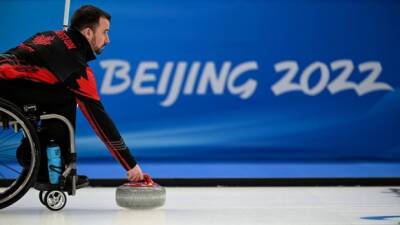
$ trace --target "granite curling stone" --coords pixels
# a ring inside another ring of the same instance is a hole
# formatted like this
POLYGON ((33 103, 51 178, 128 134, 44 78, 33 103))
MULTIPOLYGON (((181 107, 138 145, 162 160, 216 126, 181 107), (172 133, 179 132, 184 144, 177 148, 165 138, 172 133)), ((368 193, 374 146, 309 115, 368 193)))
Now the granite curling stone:
POLYGON ((138 182, 129 182, 124 184, 120 186, 116 189, 116 201, 118 206, 131 209, 147 209, 159 207, 164 205, 166 198, 166 192, 165 188, 159 185, 153 181, 149 175, 145 174, 143 180, 138 182))

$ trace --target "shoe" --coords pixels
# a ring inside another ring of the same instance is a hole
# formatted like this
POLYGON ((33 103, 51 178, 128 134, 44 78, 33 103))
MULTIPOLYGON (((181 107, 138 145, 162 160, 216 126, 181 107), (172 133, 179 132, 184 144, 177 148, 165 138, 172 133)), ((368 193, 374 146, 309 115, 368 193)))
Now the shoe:
MULTIPOLYGON (((87 176, 79 175, 78 174, 76 184, 76 188, 78 189, 89 186, 89 180, 87 176)), ((72 185, 72 177, 70 176, 68 176, 66 186, 67 186, 71 187, 72 185)))
POLYGON ((89 186, 89 180, 87 176, 79 175, 78 178, 77 184, 77 188, 81 188, 89 186))

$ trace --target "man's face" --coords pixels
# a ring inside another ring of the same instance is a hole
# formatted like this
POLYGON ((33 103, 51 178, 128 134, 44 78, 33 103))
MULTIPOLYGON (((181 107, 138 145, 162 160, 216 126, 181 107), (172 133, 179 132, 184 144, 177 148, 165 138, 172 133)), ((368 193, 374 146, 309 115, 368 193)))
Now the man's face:
POLYGON ((100 54, 104 48, 110 41, 108 34, 110 27, 110 21, 103 17, 100 17, 98 26, 96 27, 94 31, 91 28, 91 35, 86 36, 93 50, 96 54, 100 54))

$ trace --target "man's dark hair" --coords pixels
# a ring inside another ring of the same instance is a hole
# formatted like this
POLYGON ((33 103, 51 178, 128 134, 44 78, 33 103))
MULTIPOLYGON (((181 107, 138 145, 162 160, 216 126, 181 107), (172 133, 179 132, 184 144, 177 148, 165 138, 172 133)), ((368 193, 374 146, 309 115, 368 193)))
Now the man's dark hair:
POLYGON ((111 21, 111 15, 99 8, 92 5, 84 5, 75 11, 72 17, 71 22, 71 28, 78 30, 81 30, 88 27, 94 30, 98 25, 99 21, 100 18, 103 17, 111 21))

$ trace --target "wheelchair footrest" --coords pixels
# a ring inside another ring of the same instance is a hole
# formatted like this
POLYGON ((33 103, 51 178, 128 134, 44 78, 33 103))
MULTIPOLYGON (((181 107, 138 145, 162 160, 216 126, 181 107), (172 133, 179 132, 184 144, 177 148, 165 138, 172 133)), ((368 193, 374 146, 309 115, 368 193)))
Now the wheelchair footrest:
POLYGON ((41 182, 37 182, 36 184, 35 182, 34 188, 39 191, 43 191, 58 190, 63 190, 62 186, 61 186, 57 184, 45 183, 41 182))
MULTIPOLYGON (((72 188, 72 176, 68 176, 63 184, 64 185, 59 184, 55 184, 39 182, 35 183, 34 187, 36 190, 43 191, 57 190, 69 192, 72 188)), ((89 186, 89 180, 87 176, 77 176, 76 186, 76 190, 77 189, 83 188, 89 186)))

